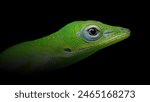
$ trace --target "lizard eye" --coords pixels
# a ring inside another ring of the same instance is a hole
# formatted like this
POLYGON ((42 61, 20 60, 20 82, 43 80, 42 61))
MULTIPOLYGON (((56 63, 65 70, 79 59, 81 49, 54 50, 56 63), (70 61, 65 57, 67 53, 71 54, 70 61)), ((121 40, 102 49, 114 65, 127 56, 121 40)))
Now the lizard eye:
POLYGON ((92 25, 87 27, 83 30, 83 34, 82 35, 85 40, 89 42, 92 41, 98 41, 96 40, 100 39, 101 35, 102 35, 98 27, 94 25, 92 25))
POLYGON ((95 36, 97 35, 99 31, 94 27, 90 27, 92 28, 87 29, 87 32, 90 34, 88 35, 95 36))

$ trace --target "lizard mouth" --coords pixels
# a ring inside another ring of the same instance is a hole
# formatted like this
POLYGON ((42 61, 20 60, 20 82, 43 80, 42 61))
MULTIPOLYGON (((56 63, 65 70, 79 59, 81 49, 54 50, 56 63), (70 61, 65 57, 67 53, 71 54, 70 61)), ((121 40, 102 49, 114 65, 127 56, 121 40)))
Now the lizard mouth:
POLYGON ((121 28, 120 30, 120 34, 116 35, 110 36, 110 38, 109 38, 105 41, 100 44, 100 46, 108 46, 114 44, 123 40, 129 37, 130 35, 130 30, 126 28, 121 28))
POLYGON ((114 42, 115 43, 125 39, 129 37, 129 34, 125 33, 122 34, 117 36, 115 36, 110 39, 106 41, 112 43, 114 42))

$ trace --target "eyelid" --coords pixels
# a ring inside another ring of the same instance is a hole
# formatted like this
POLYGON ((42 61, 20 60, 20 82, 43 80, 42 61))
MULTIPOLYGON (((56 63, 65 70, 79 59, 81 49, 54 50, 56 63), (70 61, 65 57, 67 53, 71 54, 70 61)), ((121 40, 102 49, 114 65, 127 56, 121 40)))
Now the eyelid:
POLYGON ((89 30, 88 29, 93 27, 100 31, 100 28, 98 26, 94 25, 89 25, 89 26, 85 28, 85 30, 89 30))

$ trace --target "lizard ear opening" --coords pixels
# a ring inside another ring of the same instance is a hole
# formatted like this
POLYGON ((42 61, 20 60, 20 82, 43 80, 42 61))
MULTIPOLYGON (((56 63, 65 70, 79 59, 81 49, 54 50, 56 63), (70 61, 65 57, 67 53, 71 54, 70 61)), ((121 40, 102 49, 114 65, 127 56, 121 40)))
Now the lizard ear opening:
POLYGON ((64 51, 67 52, 71 52, 73 51, 69 48, 64 48, 64 51))

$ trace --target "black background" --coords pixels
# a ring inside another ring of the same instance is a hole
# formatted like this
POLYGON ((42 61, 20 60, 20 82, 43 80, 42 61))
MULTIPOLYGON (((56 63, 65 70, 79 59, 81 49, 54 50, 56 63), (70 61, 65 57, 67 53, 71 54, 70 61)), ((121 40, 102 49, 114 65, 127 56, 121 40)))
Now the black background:
POLYGON ((148 51, 149 47, 149 26, 148 19, 149 21, 148 12, 148 7, 142 3, 133 3, 125 1, 116 2, 88 1, 82 3, 77 1, 73 1, 70 3, 58 3, 54 4, 50 3, 41 4, 19 3, 15 5, 8 4, 1 8, 0 31, 0 52, 13 45, 18 43, 35 39, 48 35, 58 30, 65 25, 73 21, 82 20, 97 20, 110 25, 119 26, 125 27, 131 29, 131 35, 128 39, 99 51, 93 55, 77 63, 62 69, 52 72, 47 72, 38 74, 28 75, 21 75, 10 73, 0 70, 0 84, 101 84, 147 84, 150 82, 149 77, 149 63, 148 65, 149 55, 148 51))

